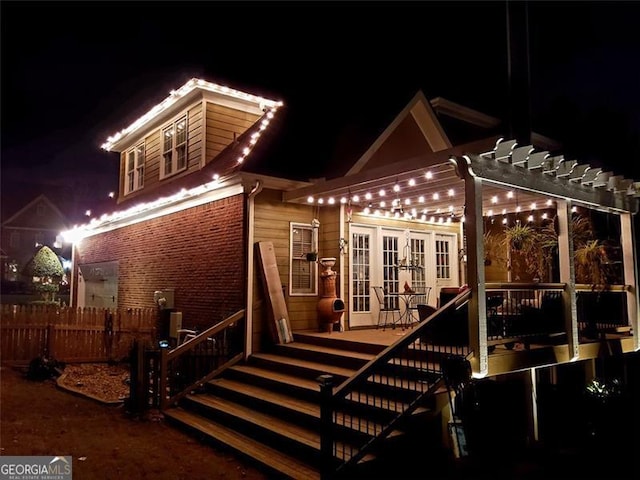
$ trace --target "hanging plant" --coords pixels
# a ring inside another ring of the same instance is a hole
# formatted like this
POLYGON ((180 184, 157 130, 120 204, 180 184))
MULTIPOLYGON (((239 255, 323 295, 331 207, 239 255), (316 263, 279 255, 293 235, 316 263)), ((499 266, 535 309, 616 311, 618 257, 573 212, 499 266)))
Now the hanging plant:
POLYGON ((550 270, 553 260, 554 254, 557 250, 557 234, 555 228, 555 222, 552 220, 544 225, 536 228, 518 223, 513 226, 505 228, 505 246, 513 253, 512 260, 518 271, 528 273, 534 280, 543 281, 547 281, 550 276, 550 270))
POLYGON ((517 222, 515 225, 505 228, 505 241, 510 249, 517 252, 526 251, 531 248, 535 242, 535 231, 527 225, 523 225, 517 222))
POLYGON ((503 264, 506 265, 507 259, 504 250, 504 245, 502 244, 502 240, 495 232, 487 231, 483 234, 484 252, 484 262, 485 266, 490 266, 495 260, 499 265, 503 264))
POLYGON ((314 262, 317 261, 318 255, 318 253, 314 251, 310 252, 307 252, 306 255, 306 260, 310 262, 314 262))
POLYGON ((576 269, 576 280, 580 283, 592 284, 594 287, 606 287, 609 283, 607 267, 609 263, 608 256, 605 248, 599 240, 590 240, 575 250, 576 269))

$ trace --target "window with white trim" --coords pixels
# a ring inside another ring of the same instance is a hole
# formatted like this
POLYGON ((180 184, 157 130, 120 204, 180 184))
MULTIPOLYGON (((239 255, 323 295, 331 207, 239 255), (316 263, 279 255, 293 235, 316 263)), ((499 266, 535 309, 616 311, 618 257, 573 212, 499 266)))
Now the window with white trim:
POLYGON ((451 261, 449 247, 451 242, 444 240, 436 240, 435 247, 436 245, 436 275, 437 279, 451 279, 451 261))
POLYGON ((127 152, 126 161, 126 183, 125 194, 141 189, 144 185, 145 146, 143 142, 127 152))
POLYGON ((161 172, 162 177, 171 175, 187 168, 187 116, 184 115, 168 126, 162 129, 162 152, 163 158, 161 172))
POLYGON ((317 240, 314 228, 309 224, 290 223, 290 250, 291 254, 290 263, 290 295, 318 295, 317 278, 317 264, 316 259, 309 259, 308 254, 317 253, 317 240))

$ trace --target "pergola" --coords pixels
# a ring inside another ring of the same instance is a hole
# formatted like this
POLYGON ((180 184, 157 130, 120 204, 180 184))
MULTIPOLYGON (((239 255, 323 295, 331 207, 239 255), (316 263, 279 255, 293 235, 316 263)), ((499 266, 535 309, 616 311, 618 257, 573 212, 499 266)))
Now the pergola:
MULTIPOLYGON (((559 224, 559 239, 560 281, 568 285, 566 305, 575 306, 575 276, 572 262, 571 215, 573 207, 584 207, 614 214, 620 217, 622 237, 623 264, 628 300, 630 321, 636 332, 638 327, 637 277, 632 216, 639 211, 640 183, 609 172, 535 148, 531 145, 519 146, 516 141, 491 138, 423 155, 338 178, 318 181, 311 185, 283 193, 284 201, 322 206, 342 205, 345 210, 351 209, 382 218, 401 218, 414 222, 465 222, 464 232, 467 245, 476 246, 467 250, 467 280, 473 291, 470 310, 471 348, 480 353, 478 364, 474 365, 475 374, 486 373, 487 352, 486 337, 481 330, 486 323, 485 312, 483 222, 488 217, 513 214, 534 215, 536 210, 555 209, 559 224)), ((573 322, 569 330, 569 346, 575 357, 578 351, 578 336, 575 315, 567 315, 573 322)), ((635 349, 640 348, 639 335, 635 336, 635 349)))

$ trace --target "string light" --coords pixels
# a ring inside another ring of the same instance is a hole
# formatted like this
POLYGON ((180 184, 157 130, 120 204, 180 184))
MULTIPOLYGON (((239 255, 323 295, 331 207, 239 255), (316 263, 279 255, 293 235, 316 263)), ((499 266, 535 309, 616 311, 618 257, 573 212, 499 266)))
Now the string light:
POLYGON ((283 105, 282 101, 277 101, 254 95, 200 79, 192 78, 180 88, 171 91, 169 96, 161 102, 124 129, 109 137, 101 146, 101 148, 110 152, 114 145, 125 136, 130 134, 148 124, 172 106, 182 98, 189 94, 196 89, 215 93, 253 103, 262 110, 267 109, 271 111, 266 115, 269 119, 273 118, 273 111, 283 105))

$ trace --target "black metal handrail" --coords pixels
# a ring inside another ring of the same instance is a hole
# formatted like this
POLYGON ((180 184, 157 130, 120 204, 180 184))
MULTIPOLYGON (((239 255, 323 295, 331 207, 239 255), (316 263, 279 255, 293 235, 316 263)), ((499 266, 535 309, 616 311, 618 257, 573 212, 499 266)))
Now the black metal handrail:
POLYGON ((237 312, 226 319, 207 329, 172 350, 162 349, 160 355, 158 378, 160 399, 160 408, 165 409, 169 406, 174 404, 188 393, 200 387, 226 369, 242 359, 244 352, 244 335, 246 324, 245 309, 237 312))
POLYGON ((327 478, 341 472, 360 461, 374 446, 388 436, 397 427, 398 422, 415 411, 427 396, 434 394, 444 384, 438 356, 443 354, 468 355, 467 346, 436 346, 430 340, 430 331, 443 319, 453 317, 468 301, 472 293, 466 290, 424 319, 365 365, 354 375, 342 383, 330 394, 332 389, 331 378, 325 375, 320 378, 322 395, 321 416, 325 421, 321 434, 321 444, 323 477, 327 478), (377 418, 373 420, 361 412, 381 406, 390 412, 384 419, 377 418), (332 419, 331 424, 327 424, 328 419, 332 419))

